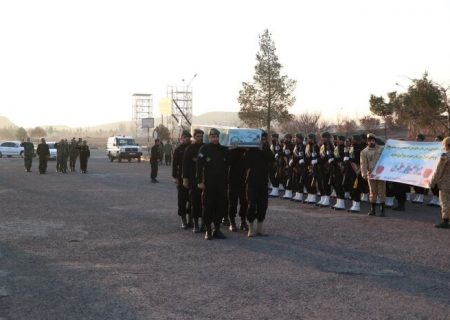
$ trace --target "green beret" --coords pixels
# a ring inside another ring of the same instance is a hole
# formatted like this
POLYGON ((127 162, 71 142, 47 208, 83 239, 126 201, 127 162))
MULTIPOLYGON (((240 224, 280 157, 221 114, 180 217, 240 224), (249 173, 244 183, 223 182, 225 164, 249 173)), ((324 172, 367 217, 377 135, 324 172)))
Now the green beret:
POLYGON ((315 140, 316 140, 316 135, 314 133, 310 133, 309 135, 308 133, 308 139, 315 140))
POLYGON ((182 132, 182 136, 187 137, 192 137, 191 133, 187 130, 183 130, 182 132))
POLYGON ((302 140, 304 139, 303 135, 301 133, 297 133, 296 136, 297 139, 302 140))
POLYGON ((220 135, 220 131, 214 128, 211 128, 209 131, 209 135, 215 135, 219 136, 220 135))
POLYGON ((372 139, 376 140, 378 138, 374 135, 376 134, 370 133, 367 134, 367 139, 372 139))
POLYGON ((265 139, 268 135, 268 134, 265 130, 260 130, 262 131, 261 134, 262 139, 264 137, 265 139))
POLYGON ((416 140, 421 141, 425 140, 425 135, 420 133, 418 135, 417 133, 416 140))
POLYGON ((443 141, 444 139, 445 138, 441 135, 437 135, 435 139, 437 141, 443 141))
POLYGON ((365 133, 361 133, 360 135, 361 139, 366 139, 367 138, 367 134, 365 133))
POLYGON ((292 134, 289 133, 285 135, 284 138, 287 139, 292 139, 292 134))
POLYGON ((345 136, 341 136, 341 135, 337 137, 337 140, 341 141, 345 141, 346 139, 346 137, 345 136))
POLYGON ((194 135, 201 134, 203 135, 204 133, 204 131, 200 129, 194 129, 194 135))
POLYGON ((331 136, 329 132, 323 132, 321 135, 322 138, 329 138, 327 139, 331 138, 331 136))

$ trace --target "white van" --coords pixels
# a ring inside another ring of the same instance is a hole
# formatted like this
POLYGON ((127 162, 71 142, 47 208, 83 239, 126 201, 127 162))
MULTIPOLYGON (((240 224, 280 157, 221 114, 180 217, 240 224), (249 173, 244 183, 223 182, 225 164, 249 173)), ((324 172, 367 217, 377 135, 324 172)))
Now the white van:
POLYGON ((123 159, 127 159, 129 163, 132 158, 136 158, 138 162, 141 162, 142 150, 135 141, 133 137, 121 135, 123 136, 116 135, 118 136, 113 136, 108 138, 106 152, 109 159, 112 163, 116 158, 120 163, 123 159))

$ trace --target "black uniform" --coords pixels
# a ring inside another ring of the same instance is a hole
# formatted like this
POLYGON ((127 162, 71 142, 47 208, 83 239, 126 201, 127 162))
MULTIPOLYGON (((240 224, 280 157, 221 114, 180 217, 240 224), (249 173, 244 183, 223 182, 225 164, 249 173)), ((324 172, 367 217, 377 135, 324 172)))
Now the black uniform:
POLYGON ((334 159, 334 146, 329 140, 320 146, 320 151, 318 161, 318 185, 321 196, 331 196, 330 174, 331 176, 331 165, 329 162, 330 159, 334 159))
POLYGON ((318 169, 317 159, 320 151, 319 146, 315 143, 308 143, 305 148, 306 162, 307 167, 308 165, 308 170, 306 180, 306 186, 308 194, 314 195, 318 192, 316 187, 318 178, 320 178, 319 174, 318 169))
POLYGON ((90 157, 90 151, 89 146, 85 145, 81 145, 80 147, 79 145, 80 166, 80 169, 82 173, 86 173, 87 171, 88 158, 90 157))
POLYGON ((199 149, 203 146, 203 142, 202 144, 192 144, 187 147, 184 153, 183 160, 183 166, 182 173, 183 179, 188 179, 189 185, 189 200, 191 208, 190 208, 194 221, 202 216, 202 190, 198 188, 198 182, 196 174, 197 166, 197 160, 199 149))
POLYGON ((251 223, 253 223, 255 219, 259 222, 263 222, 265 218, 268 205, 268 201, 267 186, 270 168, 273 168, 274 158, 272 153, 268 147, 263 147, 263 150, 255 149, 250 149, 245 153, 246 179, 246 188, 248 203, 247 219, 251 223))
POLYGON ((334 150, 334 159, 331 164, 330 179, 331 184, 336 192, 336 197, 339 199, 344 199, 345 194, 344 189, 343 183, 344 169, 344 165, 345 151, 344 153, 345 145, 337 145, 334 150))
POLYGON ((158 172, 158 162, 160 158, 160 150, 159 146, 155 144, 151 149, 151 156, 150 160, 151 170, 151 177, 152 181, 156 181, 156 179, 158 172))
POLYGON ((304 193, 304 190, 306 178, 306 174, 307 170, 306 171, 305 156, 305 147, 302 142, 296 143, 293 153, 294 153, 293 162, 294 173, 293 178, 293 191, 302 194, 304 193))
MULTIPOLYGON (((279 169, 278 162, 280 161, 274 161, 272 166, 270 169, 270 181, 272 185, 272 187, 277 188, 278 188, 280 183, 279 178, 279 169)), ((275 159, 280 159, 283 153, 281 145, 276 140, 272 140, 271 150, 275 159)))
MULTIPOLYGON (((244 156, 245 150, 240 148, 235 148, 237 149, 230 150, 228 154, 229 165, 228 176, 228 217, 233 224, 237 213, 238 204, 239 202, 239 214, 241 221, 246 221, 247 208, 248 204, 247 202, 245 182, 245 176, 246 170, 244 160, 244 156)), ((266 184, 266 195, 267 193, 267 182, 266 184)))
POLYGON ((178 216, 183 217, 190 213, 189 190, 183 186, 183 179, 182 175, 183 163, 183 159, 185 151, 190 144, 186 143, 182 143, 174 150, 172 166, 172 177, 178 180, 177 184, 178 202, 178 216))
POLYGON ((36 152, 39 158, 39 171, 41 174, 46 173, 47 167, 47 162, 50 155, 50 153, 48 145, 44 142, 38 145, 36 152))
POLYGON ((226 190, 227 168, 227 149, 219 144, 215 144, 209 143, 201 147, 199 151, 197 163, 197 178, 199 183, 203 183, 206 185, 202 195, 203 215, 203 219, 207 227, 207 229, 213 222, 216 230, 220 229, 221 220, 224 216, 226 208, 226 190))

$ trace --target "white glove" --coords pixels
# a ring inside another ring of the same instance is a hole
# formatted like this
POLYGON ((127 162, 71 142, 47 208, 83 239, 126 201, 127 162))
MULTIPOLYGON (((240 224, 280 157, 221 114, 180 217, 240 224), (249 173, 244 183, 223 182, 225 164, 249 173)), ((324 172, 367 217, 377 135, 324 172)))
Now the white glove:
POLYGON ((300 159, 299 162, 300 165, 304 164, 305 160, 304 162, 304 159, 300 159))
POLYGON ((280 150, 280 148, 277 144, 277 146, 275 146, 275 150, 278 151, 280 150))
POLYGON ((294 161, 291 159, 289 162, 289 166, 292 167, 294 161))
POLYGON ((331 151, 327 151, 326 153, 327 155, 331 155, 331 151))
POLYGON ((291 152, 290 149, 285 149, 284 152, 286 155, 290 155, 291 152))
POLYGON ((348 157, 344 157, 344 161, 349 161, 350 158, 348 157))
POLYGON ((312 165, 316 165, 318 162, 316 158, 315 160, 313 160, 311 161, 312 165))
POLYGON ((329 165, 330 164, 334 161, 334 158, 330 158, 328 161, 329 165))
POLYGON ((275 159, 278 159, 279 155, 278 153, 276 154, 275 155, 275 159))

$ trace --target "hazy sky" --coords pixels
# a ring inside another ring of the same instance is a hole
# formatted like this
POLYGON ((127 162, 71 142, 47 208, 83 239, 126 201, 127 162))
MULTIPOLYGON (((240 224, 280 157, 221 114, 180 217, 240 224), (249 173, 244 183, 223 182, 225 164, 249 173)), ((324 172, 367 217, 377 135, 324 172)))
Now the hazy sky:
POLYGON ((351 117, 359 117, 368 113, 368 101, 370 93, 381 94, 397 89, 395 82, 408 86, 408 77, 420 77, 426 69, 435 81, 450 85, 450 0, 398 0, 240 1, 182 1, 166 0, 162 1, 28 0, 0 1, 0 113, 20 126, 57 125, 85 126, 131 119, 131 95, 137 92, 152 93, 154 97, 154 116, 158 116, 159 103, 169 84, 182 84, 181 79, 190 80, 195 73, 199 76, 192 81, 194 93, 194 115, 210 111, 238 111, 237 95, 243 81, 250 81, 253 75, 259 35, 266 27, 271 31, 283 69, 283 73, 298 81, 296 92, 297 101, 291 112, 320 111, 330 119, 335 119, 338 112, 351 117))

